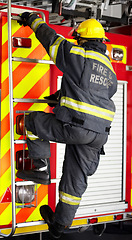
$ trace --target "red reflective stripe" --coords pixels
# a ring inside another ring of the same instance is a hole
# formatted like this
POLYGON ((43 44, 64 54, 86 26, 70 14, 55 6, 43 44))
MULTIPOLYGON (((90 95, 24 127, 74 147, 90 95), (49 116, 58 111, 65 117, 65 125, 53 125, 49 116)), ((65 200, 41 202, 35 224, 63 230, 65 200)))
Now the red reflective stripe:
POLYGON ((9 225, 0 225, 0 229, 11 228, 12 228, 12 224, 7 224, 9 225))

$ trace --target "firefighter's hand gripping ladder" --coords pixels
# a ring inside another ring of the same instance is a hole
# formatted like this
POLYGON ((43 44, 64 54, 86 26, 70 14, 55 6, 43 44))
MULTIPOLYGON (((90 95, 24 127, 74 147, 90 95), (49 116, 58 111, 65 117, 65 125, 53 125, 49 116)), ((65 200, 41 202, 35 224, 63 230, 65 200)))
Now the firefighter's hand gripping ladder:
MULTIPOLYGON (((47 64, 54 64, 53 62, 49 60, 50 61, 38 59, 20 58, 22 57, 16 58, 17 57, 13 58, 12 55, 12 43, 11 24, 11 19, 16 20, 20 20, 20 17, 11 15, 11 0, 8 0, 8 4, 1 7, 1 9, 3 9, 7 8, 8 18, 8 53, 9 73, 9 91, 10 111, 10 134, 11 162, 11 179, 12 199, 12 228, 10 233, 9 234, 5 234, 0 231, 0 236, 4 237, 8 237, 13 235, 14 234, 17 227, 19 227, 19 224, 16 224, 16 214, 15 195, 15 156, 14 144, 17 142, 14 139, 14 123, 13 104, 15 102, 24 102, 43 103, 55 103, 55 102, 50 100, 34 99, 23 99, 13 98, 13 82, 12 65, 12 61, 30 62, 47 64)), ((40 14, 41 14, 44 21, 45 21, 45 16, 43 12, 34 12, 40 14)))

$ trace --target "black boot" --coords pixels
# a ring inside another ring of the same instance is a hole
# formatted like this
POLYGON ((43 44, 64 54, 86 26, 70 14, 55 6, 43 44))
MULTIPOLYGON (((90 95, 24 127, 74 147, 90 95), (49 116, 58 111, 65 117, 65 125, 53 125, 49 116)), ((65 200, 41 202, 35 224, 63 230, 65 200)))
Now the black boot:
POLYGON ((48 159, 36 159, 34 160, 33 161, 34 166, 35 164, 35 169, 29 170, 19 170, 16 175, 19 178, 26 180, 32 181, 39 184, 49 185, 51 182, 50 165, 50 160, 48 159))
POLYGON ((55 221, 55 214, 52 210, 48 205, 44 205, 40 207, 40 213, 43 218, 48 225, 50 234, 53 238, 57 239, 60 238, 60 237, 63 232, 65 228, 65 226, 60 224, 55 221))

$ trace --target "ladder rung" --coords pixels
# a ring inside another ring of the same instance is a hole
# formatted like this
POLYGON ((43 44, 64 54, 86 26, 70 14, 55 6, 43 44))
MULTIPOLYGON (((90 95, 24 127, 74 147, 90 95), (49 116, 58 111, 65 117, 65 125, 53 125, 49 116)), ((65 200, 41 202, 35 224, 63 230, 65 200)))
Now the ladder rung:
POLYGON ((50 60, 35 59, 28 58, 16 57, 12 57, 12 61, 22 62, 35 63, 49 64, 54 64, 54 62, 50 60))
POLYGON ((18 182, 15 182, 16 187, 17 186, 21 186, 32 185, 37 185, 32 181, 22 181, 18 182))
POLYGON ((21 102, 28 103, 52 103, 56 104, 59 102, 55 101, 46 99, 32 99, 26 98, 28 99, 24 98, 15 98, 14 97, 13 102, 17 102, 17 103, 21 102))
POLYGON ((20 110, 16 110, 17 115, 19 113, 24 113, 22 114, 34 112, 32 111, 28 111, 20 110))
POLYGON ((13 20, 22 21, 22 18, 20 16, 16 16, 12 15, 11 18, 13 20))
POLYGON ((14 140, 14 144, 26 144, 26 140, 14 140))
POLYGON ((30 103, 47 103, 47 100, 41 99, 33 99, 19 98, 15 98, 14 97, 13 102, 17 102, 17 103, 21 102, 30 103))
POLYGON ((33 204, 28 205, 24 203, 20 203, 24 205, 18 205, 17 204, 16 209, 21 208, 21 209, 24 208, 28 208, 35 207, 35 205, 33 204))
MULTIPOLYGON (((25 144, 26 142, 26 140, 22 139, 17 139, 19 140, 14 140, 14 144, 25 144)), ((55 143, 57 142, 49 141, 49 143, 55 143)))
POLYGON ((31 222, 17 223, 16 227, 19 228, 23 227, 27 227, 31 226, 42 225, 46 223, 43 221, 33 221, 31 222))
MULTIPOLYGON (((26 181, 28 180, 25 181, 15 182, 16 187, 17 186, 22 186, 31 185, 35 185, 37 184, 32 181, 26 181)), ((51 179, 51 183, 56 183, 60 181, 59 177, 58 179, 51 179)))
POLYGON ((13 102, 19 102, 17 103, 21 102, 30 103, 30 102, 33 103, 47 103, 47 100, 41 99, 31 99, 21 98, 23 99, 19 98, 15 98, 14 97, 13 102))

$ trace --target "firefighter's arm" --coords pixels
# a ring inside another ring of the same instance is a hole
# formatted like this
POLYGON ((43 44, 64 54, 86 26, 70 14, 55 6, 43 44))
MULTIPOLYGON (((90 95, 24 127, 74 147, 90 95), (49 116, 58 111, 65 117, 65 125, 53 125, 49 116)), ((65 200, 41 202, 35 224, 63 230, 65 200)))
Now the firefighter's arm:
POLYGON ((56 34, 55 30, 54 30, 47 25, 39 16, 34 13, 25 12, 19 15, 20 16, 22 20, 17 22, 20 23, 18 24, 25 26, 29 26, 35 32, 36 36, 38 39, 42 44, 48 53, 49 53, 49 48, 51 44, 52 46, 52 41, 53 43, 55 39, 57 34, 56 34), (39 32, 39 34, 37 34, 40 28, 42 29, 39 32))
POLYGON ((81 64, 82 63, 78 64, 78 69, 76 66, 76 62, 73 58, 73 54, 69 53, 73 45, 62 36, 56 33, 54 29, 50 28, 40 17, 33 13, 23 12, 20 16, 25 24, 21 23, 25 26, 30 26, 35 33, 37 38, 41 43, 44 47, 51 58, 59 69, 64 73, 72 74, 72 78, 74 81, 75 76, 74 72, 76 71, 76 74, 80 73, 79 74, 79 78, 82 68, 81 64))

